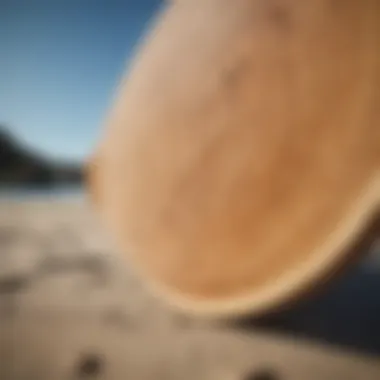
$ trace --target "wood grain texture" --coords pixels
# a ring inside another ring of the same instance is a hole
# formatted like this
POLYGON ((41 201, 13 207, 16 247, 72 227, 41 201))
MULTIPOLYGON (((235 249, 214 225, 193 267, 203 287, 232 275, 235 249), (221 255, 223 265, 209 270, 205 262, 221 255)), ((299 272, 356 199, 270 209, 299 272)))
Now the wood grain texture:
POLYGON ((203 2, 176 2, 166 7, 146 37, 130 71, 122 83, 93 164, 97 166, 96 177, 90 175, 91 191, 97 194, 95 203, 119 247, 158 293, 170 303, 189 312, 215 317, 267 311, 323 281, 325 277, 350 259, 347 248, 359 239, 380 210, 380 128, 379 123, 380 97, 380 6, 376 0, 353 1, 239 0, 232 2, 207 0, 203 2))

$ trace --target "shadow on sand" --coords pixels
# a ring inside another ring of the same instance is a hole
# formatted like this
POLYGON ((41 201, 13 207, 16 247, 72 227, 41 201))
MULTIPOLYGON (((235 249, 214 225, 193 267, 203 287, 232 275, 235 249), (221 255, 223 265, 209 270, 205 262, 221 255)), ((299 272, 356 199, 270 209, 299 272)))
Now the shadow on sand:
POLYGON ((380 355, 380 267, 369 262, 359 267, 347 274, 322 294, 289 310, 259 320, 245 319, 238 323, 238 328, 268 330, 303 338, 307 338, 324 343, 341 346, 371 354, 380 355))

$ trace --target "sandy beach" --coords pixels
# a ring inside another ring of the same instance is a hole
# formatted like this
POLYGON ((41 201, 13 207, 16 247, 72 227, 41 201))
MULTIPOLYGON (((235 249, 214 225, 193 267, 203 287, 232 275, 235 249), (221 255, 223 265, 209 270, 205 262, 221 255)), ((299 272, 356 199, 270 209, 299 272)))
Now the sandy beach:
POLYGON ((340 380, 380 380, 380 261, 374 247, 372 256, 331 287, 322 295, 288 312, 259 322, 248 320, 222 325, 208 323, 180 315, 152 296, 129 267, 127 262, 113 246, 94 214, 83 199, 70 197, 59 199, 0 199, 0 380, 133 379, 140 380, 207 380, 340 380))

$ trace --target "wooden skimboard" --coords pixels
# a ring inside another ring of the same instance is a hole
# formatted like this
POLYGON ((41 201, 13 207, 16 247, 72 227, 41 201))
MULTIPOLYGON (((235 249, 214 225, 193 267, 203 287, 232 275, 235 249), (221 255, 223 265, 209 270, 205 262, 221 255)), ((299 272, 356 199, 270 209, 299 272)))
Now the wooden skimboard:
POLYGON ((287 0, 279 1, 239 0, 231 1, 205 0, 173 2, 167 5, 146 37, 119 91, 100 142, 89 165, 89 190, 95 205, 117 244, 156 292, 173 305, 187 312, 212 317, 231 317, 249 313, 254 315, 272 310, 319 286, 357 253, 349 249, 364 233, 380 209, 380 6, 378 1, 287 0))

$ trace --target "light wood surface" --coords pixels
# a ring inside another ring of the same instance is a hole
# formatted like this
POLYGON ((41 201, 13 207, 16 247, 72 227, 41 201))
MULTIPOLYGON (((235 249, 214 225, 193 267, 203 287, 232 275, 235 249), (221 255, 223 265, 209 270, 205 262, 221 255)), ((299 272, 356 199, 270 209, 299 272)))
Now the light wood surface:
POLYGON ((148 284, 169 303, 188 312, 213 317, 236 316, 244 313, 257 314, 275 309, 323 283, 351 259, 349 248, 360 238, 380 209, 380 133, 379 120, 380 98, 380 6, 378 1, 287 0, 283 1, 240 0, 232 1, 205 0, 170 3, 150 30, 120 86, 89 171, 90 192, 107 228, 130 263, 144 275, 148 284))

